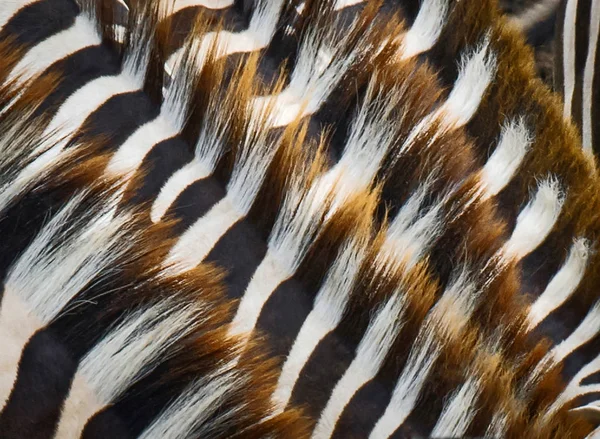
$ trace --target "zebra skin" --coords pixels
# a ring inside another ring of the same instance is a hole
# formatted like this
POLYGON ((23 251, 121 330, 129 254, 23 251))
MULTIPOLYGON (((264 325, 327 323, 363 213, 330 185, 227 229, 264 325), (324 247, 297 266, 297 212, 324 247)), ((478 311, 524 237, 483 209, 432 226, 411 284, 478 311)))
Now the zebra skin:
MULTIPOLYGON (((0 7, 0 264, 3 282, 0 298, 0 438, 424 438, 600 438, 600 252, 600 181, 586 125, 599 121, 594 111, 581 123, 539 77, 521 23, 502 12, 494 0, 134 0, 1 0, 0 7)), ((556 64, 571 71, 570 81, 586 73, 564 56, 556 64)), ((559 27, 554 39, 573 44, 573 28, 559 27)), ((571 0, 555 11, 569 11, 571 0)))

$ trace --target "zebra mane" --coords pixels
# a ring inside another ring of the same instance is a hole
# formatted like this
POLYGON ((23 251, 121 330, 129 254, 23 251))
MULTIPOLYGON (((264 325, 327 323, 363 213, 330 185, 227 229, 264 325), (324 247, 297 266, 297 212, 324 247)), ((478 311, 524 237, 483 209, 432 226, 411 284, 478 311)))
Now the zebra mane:
POLYGON ((536 76, 533 54, 517 28, 535 19, 529 12, 512 21, 500 12, 495 1, 422 0, 417 8, 386 1, 182 0, 10 0, 0 6, 0 262, 3 284, 0 300, 0 405, 0 437, 132 437, 149 438, 315 437, 592 437, 598 424, 600 310, 598 305, 600 184, 593 155, 583 150, 577 126, 564 117, 562 102, 536 76))

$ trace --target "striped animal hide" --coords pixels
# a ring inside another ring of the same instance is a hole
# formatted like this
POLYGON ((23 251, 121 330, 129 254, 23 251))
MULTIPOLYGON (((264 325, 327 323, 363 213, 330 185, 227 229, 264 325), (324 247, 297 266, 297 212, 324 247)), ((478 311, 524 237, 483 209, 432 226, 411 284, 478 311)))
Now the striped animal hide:
POLYGON ((598 123, 596 74, 599 13, 585 34, 573 29, 573 0, 563 3, 565 29, 555 36, 564 42, 564 104, 537 76, 533 55, 517 22, 490 0, 0 0, 0 413, 0 439, 138 438, 143 439, 240 438, 600 438, 600 183, 593 153, 598 123), (583 70, 568 47, 576 38, 586 38, 587 61, 583 70))

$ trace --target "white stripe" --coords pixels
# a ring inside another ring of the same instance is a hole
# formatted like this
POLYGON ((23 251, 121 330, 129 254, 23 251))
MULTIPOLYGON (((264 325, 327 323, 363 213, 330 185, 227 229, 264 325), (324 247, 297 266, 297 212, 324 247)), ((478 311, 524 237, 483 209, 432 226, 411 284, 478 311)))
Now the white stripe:
POLYGON ((505 258, 509 258, 519 260, 526 256, 537 248, 543 242, 554 226, 560 214, 564 199, 557 181, 551 178, 539 183, 538 190, 534 197, 518 215, 515 228, 511 236, 502 249, 505 258))
POLYGON ((586 439, 600 439, 600 426, 593 430, 587 437, 586 435, 586 439))
POLYGON ((420 212, 434 180, 428 180, 415 191, 401 208, 389 227, 384 243, 380 251, 381 260, 385 263, 390 257, 402 263, 405 270, 409 269, 425 256, 435 241, 444 230, 445 220, 443 213, 443 209, 448 199, 448 195, 436 201, 422 213, 420 212))
MULTIPOLYGON (((234 121, 231 112, 224 113, 219 111, 221 106, 219 94, 215 93, 210 95, 210 101, 207 107, 207 113, 202 121, 198 139, 195 146, 194 157, 192 161, 174 173, 162 187, 151 208, 151 218, 153 222, 158 222, 181 193, 191 184, 212 174, 220 158, 225 151, 227 142, 227 133, 234 121)), ((245 140, 249 140, 247 135, 245 140)))
MULTIPOLYGON (((221 57, 227 56, 237 53, 245 53, 259 50, 267 46, 270 42, 275 32, 280 14, 283 7, 283 0, 259 0, 257 4, 247 29, 238 33, 233 33, 228 31, 210 32, 203 35, 199 45, 199 60, 203 61, 213 45, 219 48, 216 53, 221 57)), ((174 71, 177 61, 182 55, 184 48, 180 48, 171 55, 166 63, 168 72, 174 71)))
POLYGON ((22 171, 22 178, 27 178, 53 163, 60 155, 66 145, 78 129, 89 116, 112 96, 137 90, 138 86, 132 83, 129 77, 125 75, 100 77, 87 84, 72 95, 63 103, 47 128, 44 134, 57 133, 61 135, 62 140, 43 153, 22 171))
POLYGON ((490 423, 487 428, 485 437, 498 438, 506 436, 506 432, 508 424, 508 416, 501 410, 494 414, 490 423))
POLYGON ((29 338, 39 329, 51 322, 76 295, 96 276, 105 269, 111 266, 130 246, 132 241, 125 238, 128 233, 126 225, 130 219, 129 215, 113 217, 114 213, 111 209, 94 206, 100 212, 86 222, 68 226, 74 210, 83 199, 83 194, 75 197, 50 220, 10 269, 5 281, 5 295, 0 312, 0 328, 5 328, 10 341, 1 365, 2 378, 0 384, 0 408, 4 405, 16 376, 20 354, 29 338), (23 322, 16 324, 13 319, 23 317, 23 322), (13 325, 20 330, 7 330, 13 325), (109 216, 113 221, 106 221, 109 216))
POLYGON ((128 178, 132 177, 142 163, 147 154, 151 151, 154 146, 164 140, 179 134, 179 127, 174 127, 171 121, 165 117, 162 111, 154 120, 145 124, 136 130, 119 148, 112 156, 106 168, 106 174, 115 177, 122 176, 128 178))
POLYGON ((314 306, 304 322, 296 338, 280 374, 277 386, 271 398, 276 406, 275 414, 282 413, 289 402, 293 389, 302 369, 321 340, 338 326, 345 312, 347 304, 365 253, 365 243, 357 239, 353 239, 345 244, 342 248, 339 255, 328 272, 324 282, 315 299, 314 306))
POLYGON ((484 188, 483 199, 495 196, 509 183, 520 166, 532 143, 532 137, 525 125, 523 119, 511 121, 502 128, 499 144, 487 161, 481 172, 481 182, 484 188))
POLYGON ((101 40, 87 17, 83 15, 78 15, 71 27, 47 38, 28 51, 11 72, 6 81, 17 80, 17 84, 21 84, 45 70, 57 61, 66 57, 86 47, 97 45, 101 44, 101 40))
POLYGON ((243 335, 245 343, 248 340, 258 320, 262 308, 275 289, 282 283, 293 275, 289 268, 285 266, 280 262, 275 254, 269 249, 255 272, 248 285, 238 307, 236 314, 229 328, 229 335, 243 335))
POLYGON ((232 392, 243 387, 244 383, 232 369, 233 365, 229 363, 205 377, 197 380, 187 387, 177 399, 152 422, 138 438, 143 439, 188 439, 200 437, 215 437, 218 432, 224 431, 244 415, 240 412, 245 408, 235 406, 222 411, 222 407, 227 403, 227 396, 232 392))
POLYGON ((355 357, 343 376, 337 383, 326 405, 312 434, 312 438, 329 438, 333 434, 336 424, 344 409, 358 390, 365 384, 374 378, 380 369, 404 323, 406 295, 397 290, 385 304, 377 310, 357 348, 355 357))
POLYGON ((481 384, 475 377, 469 377, 467 380, 454 395, 450 401, 446 404, 436 424, 431 433, 431 438, 445 438, 464 437, 466 432, 477 412, 477 403, 481 390, 481 384))
POLYGON ((83 199, 81 194, 71 200, 42 230, 11 268, 5 282, 5 287, 18 292, 19 296, 30 306, 35 315, 45 323, 50 322, 71 299, 105 268, 109 266, 130 247, 135 237, 123 238, 132 233, 126 225, 132 220, 129 214, 114 216, 115 200, 108 199, 103 206, 93 206, 97 213, 85 222, 67 226, 73 220, 70 216, 75 208, 83 199))
POLYGON ((580 384, 584 379, 600 370, 600 354, 594 358, 594 359, 579 370, 560 395, 556 398, 552 404, 544 413, 543 420, 548 420, 567 403, 581 396, 592 393, 600 392, 600 384, 595 383, 591 384, 580 384))
POLYGON ((70 151, 64 154, 58 160, 54 161, 51 165, 31 173, 27 176, 21 175, 20 170, 25 169, 23 165, 36 156, 24 154, 32 151, 37 148, 43 150, 49 149, 57 142, 57 138, 53 136, 38 138, 30 136, 25 138, 29 131, 24 125, 30 124, 33 112, 22 112, 18 115, 22 119, 11 124, 3 134, 0 140, 0 170, 4 171, 4 181, 0 189, 0 213, 34 185, 41 182, 55 166, 70 159, 74 154, 70 151))
POLYGON ((440 336, 451 338, 457 337, 471 317, 477 303, 478 293, 468 279, 468 275, 465 270, 446 289, 444 293, 424 321, 411 349, 406 365, 394 388, 391 399, 383 415, 377 422, 369 437, 371 439, 384 439, 392 435, 402 424, 414 409, 423 387, 435 362, 441 353, 442 346, 440 336))
MULTIPOLYGON (((231 121, 224 114, 221 122, 211 120, 205 123, 201 132, 195 148, 195 155, 191 162, 187 164, 172 175, 161 189, 159 194, 152 205, 151 216, 153 222, 158 222, 164 215, 172 204, 185 189, 196 181, 209 177, 213 173, 215 168, 225 149, 225 142, 224 135, 225 125, 231 121)), ((213 113, 219 119, 218 112, 213 111, 213 113)))
MULTIPOLYGON (((182 63, 197 63, 196 55, 192 54, 189 58, 184 59, 185 52, 177 62, 177 70, 170 85, 164 92, 164 100, 161 106, 159 115, 154 119, 137 128, 119 148, 111 158, 106 170, 108 175, 130 178, 141 165, 144 159, 154 146, 163 141, 179 134, 187 121, 189 103, 193 96, 194 70, 180 65, 182 63)), ((191 46, 190 50, 194 51, 197 47, 196 40, 190 42, 191 46)), ((139 73, 131 72, 130 76, 135 77, 139 73)))
POLYGON ((253 114, 243 142, 236 154, 233 170, 226 188, 226 196, 206 214, 195 222, 179 239, 168 255, 166 262, 177 272, 188 270, 199 264, 230 227, 247 215, 255 201, 274 156, 280 144, 279 138, 268 139, 268 131, 264 129, 264 114, 253 114))
POLYGON ((4 408, 17 377, 18 366, 22 352, 27 342, 36 331, 43 326, 42 322, 37 318, 31 314, 31 310, 24 301, 20 299, 18 294, 11 290, 5 287, 0 305, 0 346, 2 346, 2 355, 0 355, 0 411, 4 408))
MULTIPOLYGON (((535 370, 531 373, 528 379, 528 386, 535 384, 543 375, 546 371, 563 361, 568 356, 581 346, 588 342, 600 332, 600 302, 596 302, 583 320, 573 332, 564 340, 557 345, 549 352, 545 356, 537 365, 535 370)), ((554 410, 559 409, 562 404, 568 401, 570 395, 577 392, 577 382, 574 378, 563 392, 563 399, 562 403, 556 402, 558 405, 554 407, 554 410), (568 400, 564 400, 565 396, 568 400)))
POLYGON ((490 38, 488 34, 473 54, 462 57, 458 76, 454 86, 448 98, 436 112, 447 129, 451 130, 464 126, 469 122, 476 112, 488 87, 493 80, 496 72, 496 58, 489 48, 490 38))
MULTIPOLYGON (((582 137, 584 150, 593 155, 593 128, 594 122, 592 118, 593 94, 593 82, 595 74, 597 45, 600 37, 600 0, 592 0, 591 6, 589 30, 589 44, 584 71, 582 94, 583 92, 582 101, 583 106, 582 119, 582 137)), ((595 140, 600 141, 600 139, 595 140)))
POLYGON ((335 10, 339 10, 365 2, 367 0, 336 0, 335 6, 334 8, 335 10))
POLYGON ((57 439, 69 439, 80 436, 87 421, 102 408, 114 401, 130 386, 151 372, 160 360, 168 356, 177 342, 197 328, 198 307, 190 304, 179 304, 170 298, 158 304, 133 314, 96 344, 92 350, 81 360, 68 396, 64 403, 55 437, 57 439))
POLYGON ((152 205, 151 214, 151 220, 155 223, 161 220, 171 206, 182 192, 189 186, 195 182, 211 175, 215 166, 209 167, 194 158, 192 161, 172 174, 162 188, 152 205))
POLYGON ((448 12, 448 0, 424 0, 421 5, 420 9, 411 29, 405 34, 401 49, 401 59, 408 59, 428 50, 436 43, 444 27, 448 12))
POLYGON ((304 197, 301 196, 303 188, 291 191, 284 204, 283 212, 276 221, 269 243, 267 254, 269 261, 264 268, 262 262, 257 271, 260 277, 253 277, 241 302, 231 327, 231 332, 235 334, 246 334, 247 338, 253 329, 264 305, 276 287, 294 274, 307 252, 312 240, 321 231, 320 218, 328 220, 351 196, 367 189, 375 177, 381 163, 393 144, 394 136, 393 126, 395 121, 392 115, 396 103, 391 96, 386 96, 382 87, 377 84, 377 77, 375 74, 369 84, 363 104, 353 121, 351 131, 342 156, 336 165, 316 180, 304 197), (269 281, 269 288, 261 288, 265 276, 264 271, 275 277, 269 281))
POLYGON ((573 352, 579 347, 591 340, 600 330, 600 302, 597 302, 590 310, 584 319, 572 333, 564 340, 552 349, 547 355, 551 360, 555 364, 560 362, 573 352))
POLYGON ((560 306, 574 293, 582 279, 587 266, 589 255, 588 241, 580 238, 575 240, 571 248, 566 261, 560 269, 554 276, 542 294, 539 296, 530 309, 528 315, 528 330, 532 330, 554 310, 560 306))
POLYGON ((362 51, 367 49, 360 44, 351 50, 344 50, 349 43, 352 28, 358 25, 357 20, 342 30, 340 24, 335 22, 324 28, 312 27, 302 41, 295 66, 290 77, 289 85, 278 95, 255 98, 254 105, 262 106, 269 102, 274 108, 270 122, 272 127, 281 127, 289 124, 297 118, 302 117, 315 113, 321 106, 343 76, 354 63, 362 51))
POLYGON ((168 255, 163 263, 165 274, 176 275, 192 269, 202 262, 220 239, 232 226, 243 218, 245 214, 237 209, 228 193, 204 215, 185 231, 170 250, 168 255))
POLYGON ((572 103, 575 85, 575 66, 576 44, 576 21, 578 0, 567 0, 565 11, 562 48, 564 81, 564 101, 563 117, 570 120, 572 111, 572 103))
POLYGON ((276 288, 295 273, 316 238, 322 229, 322 219, 328 211, 327 206, 328 194, 315 189, 319 185, 313 185, 306 194, 301 187, 304 180, 299 177, 294 183, 297 187, 292 187, 286 195, 283 206, 276 220, 269 239, 266 255, 256 270, 241 300, 234 318, 229 329, 229 335, 243 335, 243 341, 247 342, 253 331, 263 306, 276 288))
POLYGON ((405 151, 413 146, 414 142, 436 122, 440 123, 436 137, 447 131, 453 131, 466 125, 475 114, 488 87, 494 78, 496 71, 496 56, 489 51, 489 34, 474 52, 462 56, 459 68, 459 74, 447 99, 438 109, 426 116, 413 128, 402 146, 401 151, 405 151))
POLYGON ((39 2, 41 0, 3 0, 0 4, 0 29, 4 27, 13 16, 22 9, 31 4, 39 2))

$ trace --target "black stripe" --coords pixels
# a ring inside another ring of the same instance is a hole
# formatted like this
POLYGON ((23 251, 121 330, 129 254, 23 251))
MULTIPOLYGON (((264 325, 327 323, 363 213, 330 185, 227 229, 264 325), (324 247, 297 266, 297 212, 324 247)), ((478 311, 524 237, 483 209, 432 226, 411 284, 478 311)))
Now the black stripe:
MULTIPOLYGON (((164 140, 154 145, 150 151, 143 159, 139 169, 144 173, 140 185, 134 198, 134 202, 152 202, 158 194, 161 188, 174 173, 190 161, 193 156, 188 145, 178 136, 175 136, 164 140)), ((177 200, 169 211, 179 218, 195 213, 199 216, 192 216, 191 221, 200 216, 200 212, 205 213, 204 207, 199 210, 184 210, 180 213, 177 200)), ((206 199, 203 197, 197 201, 199 206, 205 205, 212 206, 215 199, 211 198, 204 203, 201 201, 206 199)), ((206 183, 210 189, 209 194, 217 185, 212 178, 211 181, 206 183)), ((190 194, 184 195, 185 191, 178 197, 184 197, 181 203, 188 203, 190 194)), ((192 185, 185 190, 193 191, 192 185)), ((192 221, 185 223, 189 225, 192 221)), ((201 185, 204 183, 197 183, 201 185)))
POLYGON ((29 5, 23 8, 10 18, 0 32, 0 42, 10 37, 15 38, 16 44, 25 46, 30 48, 55 34, 67 29, 74 23, 75 19, 79 12, 77 5, 71 0, 42 0, 29 5))
POLYGON ((393 386, 389 386, 382 385, 381 381, 377 377, 361 387, 356 393, 344 410, 338 421, 333 436, 334 439, 343 439, 349 437, 368 437, 374 427, 376 422, 383 414, 391 398, 393 386))
POLYGON ((273 356, 285 356, 289 353, 294 342, 306 318, 313 307, 313 299, 314 295, 310 292, 293 277, 278 286, 263 307, 257 323, 257 328, 273 336, 270 339, 270 351, 273 356))
POLYGON ((227 288, 227 293, 229 297, 238 299, 242 297, 254 273, 266 254, 267 248, 265 243, 256 231, 247 221, 243 220, 231 227, 210 252, 205 260, 208 262, 213 262, 221 266, 227 270, 227 275, 225 281, 227 288))
POLYGON ((135 436, 128 431, 127 424, 117 415, 112 407, 107 407, 92 417, 85 426, 81 436, 82 439, 133 439, 135 436))
POLYGON ((0 416, 0 436, 4 439, 43 439, 52 437, 60 416, 61 407, 69 391, 71 382, 77 368, 77 362, 73 360, 64 346, 58 342, 50 332, 42 330, 36 333, 28 342, 21 357, 17 379, 7 404, 0 416))
POLYGON ((562 41, 564 37, 564 21, 566 9, 566 4, 567 0, 563 0, 560 5, 557 11, 555 32, 556 36, 554 42, 553 85, 554 90, 564 97, 564 71, 563 66, 564 62, 562 41))
POLYGON ((582 125, 583 109, 583 79, 585 68, 585 64, 589 47, 589 32, 591 0, 578 0, 575 28, 575 83, 571 111, 571 117, 574 123, 581 129, 582 125))
POLYGON ((343 332, 338 328, 323 339, 319 344, 305 365, 291 395, 290 404, 304 406, 309 416, 317 420, 328 401, 335 386, 341 378, 355 357, 355 351, 339 341, 343 339, 343 332))
POLYGON ((120 94, 111 97, 88 117, 82 125, 77 135, 72 138, 71 144, 77 141, 84 142, 100 138, 107 138, 105 145, 108 151, 114 152, 121 145, 141 126, 152 120, 158 115, 159 111, 141 90, 129 93, 120 94))
POLYGON ((59 83, 57 87, 48 97, 44 102, 40 109, 40 113, 52 109, 56 110, 62 103, 76 91, 93 80, 103 76, 110 76, 117 75, 120 70, 118 59, 105 45, 86 47, 85 48, 67 57, 56 62, 45 71, 45 73, 57 73, 64 79, 59 83))
MULTIPOLYGON (((167 215, 175 218, 179 221, 174 230, 175 234, 180 234, 195 223, 198 219, 202 217, 216 204, 225 196, 225 190, 215 178, 209 177, 195 182, 184 190, 177 198, 167 211, 167 215)), ((155 178, 151 171, 142 188, 142 195, 149 197, 155 196, 156 192, 146 183, 155 178)), ((164 158, 168 157, 167 153, 164 158)), ((154 153, 157 148, 152 151, 154 153)), ((156 159, 155 163, 159 162, 156 159)))
MULTIPOLYGON (((586 343, 579 347, 566 357, 563 363, 562 375, 567 383, 581 370, 583 366, 590 362, 597 356, 600 351, 600 333, 594 336, 586 343)), ((597 375, 588 377, 582 381, 582 384, 600 384, 599 377, 597 375)))

